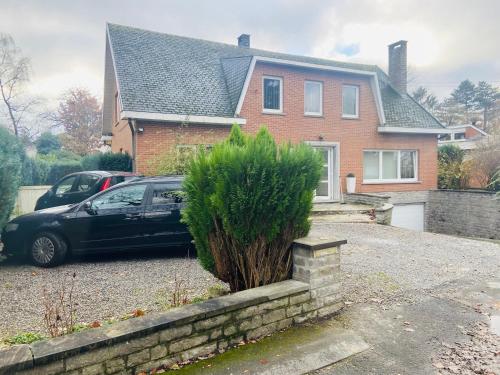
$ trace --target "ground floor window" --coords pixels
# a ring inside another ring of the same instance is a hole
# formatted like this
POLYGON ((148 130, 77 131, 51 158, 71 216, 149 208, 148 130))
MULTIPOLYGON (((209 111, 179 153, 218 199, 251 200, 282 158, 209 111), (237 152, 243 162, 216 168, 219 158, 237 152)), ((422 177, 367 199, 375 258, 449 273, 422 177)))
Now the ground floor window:
POLYGON ((408 182, 417 180, 417 151, 413 150, 365 150, 363 156, 363 182, 367 183, 374 182, 408 182))

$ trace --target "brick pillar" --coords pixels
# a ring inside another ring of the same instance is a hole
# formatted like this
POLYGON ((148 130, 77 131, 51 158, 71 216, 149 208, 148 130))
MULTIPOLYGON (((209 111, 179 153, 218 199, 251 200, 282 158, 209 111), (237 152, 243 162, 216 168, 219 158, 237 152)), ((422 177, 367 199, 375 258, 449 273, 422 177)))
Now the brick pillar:
POLYGON ((294 241, 293 247, 293 279, 307 283, 310 287, 311 299, 317 310, 317 314, 319 317, 335 313, 343 307, 341 288, 340 261, 341 245, 346 244, 348 240, 324 239, 313 237, 305 237, 294 241))

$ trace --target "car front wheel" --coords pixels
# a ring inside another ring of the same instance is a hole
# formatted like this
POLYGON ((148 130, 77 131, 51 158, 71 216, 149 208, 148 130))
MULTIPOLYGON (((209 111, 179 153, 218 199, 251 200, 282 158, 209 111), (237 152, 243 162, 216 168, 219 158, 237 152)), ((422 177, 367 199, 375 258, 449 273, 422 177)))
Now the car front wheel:
POLYGON ((63 238, 56 234, 48 232, 41 232, 36 235, 31 243, 29 254, 31 260, 34 265, 42 267, 52 267, 61 263, 65 258, 67 251, 67 245, 63 238))

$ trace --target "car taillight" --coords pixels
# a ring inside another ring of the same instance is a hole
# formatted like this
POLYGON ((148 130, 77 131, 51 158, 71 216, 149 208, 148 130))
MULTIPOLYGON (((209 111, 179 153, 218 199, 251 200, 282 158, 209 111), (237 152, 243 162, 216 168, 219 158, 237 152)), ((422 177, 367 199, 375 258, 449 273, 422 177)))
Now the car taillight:
POLYGON ((110 187, 111 183, 111 179, 109 176, 105 181, 101 187, 100 191, 103 191, 110 187))

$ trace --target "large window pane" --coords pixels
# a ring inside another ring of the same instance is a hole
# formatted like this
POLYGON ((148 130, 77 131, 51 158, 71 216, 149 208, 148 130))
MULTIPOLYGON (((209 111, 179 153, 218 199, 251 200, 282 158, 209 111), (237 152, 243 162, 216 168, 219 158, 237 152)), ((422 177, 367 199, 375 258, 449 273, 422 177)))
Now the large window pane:
POLYGON ((352 117, 358 117, 358 102, 357 104, 358 96, 358 87, 354 86, 343 86, 342 91, 342 112, 343 116, 352 117))
POLYGON ((375 151, 364 151, 363 170, 363 176, 364 180, 375 180, 379 179, 379 152, 375 151))
POLYGON ((322 86, 321 82, 315 82, 305 81, 305 92, 304 96, 305 108, 305 114, 312 114, 321 115, 322 109, 321 110, 322 92, 322 86))
POLYGON ((281 80, 277 78, 264 78, 263 84, 264 88, 264 109, 280 111, 281 109, 281 87, 280 89, 281 84, 281 80))
POLYGON ((401 163, 401 178, 404 179, 414 179, 416 176, 415 172, 416 158, 416 151, 401 151, 401 157, 400 155, 401 163))
POLYGON ((397 169, 398 165, 398 152, 385 152, 385 150, 382 154, 382 179, 397 179, 398 177, 397 169))

